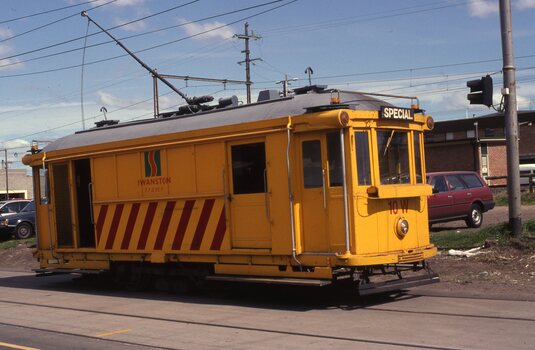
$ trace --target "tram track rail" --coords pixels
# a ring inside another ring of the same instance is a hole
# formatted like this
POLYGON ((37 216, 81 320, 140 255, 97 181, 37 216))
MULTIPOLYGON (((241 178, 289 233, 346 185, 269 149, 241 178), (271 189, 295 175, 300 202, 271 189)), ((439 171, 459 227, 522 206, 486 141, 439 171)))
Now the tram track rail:
MULTIPOLYGON (((361 337, 345 337, 305 332, 300 332, 249 326, 233 325, 215 322, 204 322, 191 320, 124 313, 95 310, 90 310, 82 308, 71 307, 52 305, 45 305, 37 303, 14 301, 0 299, 0 303, 22 306, 43 308, 84 313, 89 314, 128 318, 149 321, 172 323, 232 330, 232 331, 257 332, 286 336, 310 338, 314 338, 320 340, 349 342, 356 344, 360 343, 363 344, 390 346, 404 348, 409 347, 417 349, 457 349, 452 347, 428 345, 406 342, 396 342, 368 339, 361 337)), ((390 308, 383 308, 363 305, 352 308, 377 312, 417 314, 431 316, 484 319, 489 319, 501 321, 510 321, 535 323, 535 319, 524 318, 520 317, 509 317, 485 315, 465 314, 460 315, 452 313, 424 311, 398 310, 390 308)), ((80 336, 92 338, 96 338, 95 336, 66 332, 52 330, 43 328, 20 325, 16 325, 19 327, 62 334, 68 334, 74 336, 80 336)), ((105 339, 107 341, 116 341, 120 343, 142 346, 153 346, 152 344, 136 343, 132 343, 119 340, 105 339)), ((172 349, 165 347, 156 347, 159 349, 172 349)), ((0 322, 0 325, 7 325, 7 323, 0 322)))
MULTIPOLYGON (((335 341, 342 341, 354 343, 361 343, 390 346, 393 347, 406 348, 440 350, 459 350, 460 348, 437 346, 433 346, 402 342, 394 342, 357 338, 330 336, 299 332, 292 332, 276 330, 271 330, 251 327, 235 326, 198 322, 171 320, 165 320, 163 319, 159 321, 182 323, 186 323, 191 325, 195 325, 224 328, 235 330, 259 332, 301 337, 312 338, 335 341)), ((15 326, 23 329, 39 331, 62 335, 76 336, 91 339, 98 339, 110 342, 134 346, 149 347, 156 349, 169 350, 186 349, 187 347, 182 348, 178 347, 163 347, 150 344, 130 342, 121 340, 116 340, 108 338, 104 339, 94 336, 62 331, 59 331, 36 327, 10 324, 0 322, 1 326, 15 326)), ((127 317, 132 317, 155 320, 154 318, 131 316, 127 317)))

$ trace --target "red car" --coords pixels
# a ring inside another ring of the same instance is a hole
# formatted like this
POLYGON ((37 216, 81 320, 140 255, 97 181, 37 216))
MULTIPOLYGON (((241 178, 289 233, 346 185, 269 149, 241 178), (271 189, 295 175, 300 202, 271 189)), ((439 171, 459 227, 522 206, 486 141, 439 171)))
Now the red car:
POLYGON ((434 223, 458 220, 465 220, 468 227, 476 228, 481 226, 483 219, 483 213, 494 208, 495 205, 491 191, 481 177, 476 172, 464 171, 454 171, 450 172, 427 173, 427 183, 433 187, 433 194, 428 199, 429 223, 434 223))

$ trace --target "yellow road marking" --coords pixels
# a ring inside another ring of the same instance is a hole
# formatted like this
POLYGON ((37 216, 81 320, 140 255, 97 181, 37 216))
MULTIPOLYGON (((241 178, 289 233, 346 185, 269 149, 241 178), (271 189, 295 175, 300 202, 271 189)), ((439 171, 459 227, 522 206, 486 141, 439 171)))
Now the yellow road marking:
POLYGON ((121 330, 114 331, 103 333, 101 333, 94 336, 98 337, 103 337, 111 335, 125 333, 131 331, 130 329, 123 329, 121 330))
POLYGON ((0 346, 16 349, 23 350, 40 350, 36 348, 29 347, 13 344, 8 343, 0 342, 0 346))

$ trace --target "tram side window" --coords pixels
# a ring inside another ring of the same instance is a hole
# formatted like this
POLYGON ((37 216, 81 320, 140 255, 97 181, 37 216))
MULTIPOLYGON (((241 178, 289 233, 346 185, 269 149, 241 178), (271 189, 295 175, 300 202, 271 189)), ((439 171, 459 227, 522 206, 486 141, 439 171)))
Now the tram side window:
POLYGON ((263 193, 267 191, 265 185, 267 182, 265 170, 266 168, 265 145, 263 142, 237 145, 231 147, 233 185, 234 194, 240 194, 263 193))
POLYGON ((303 166, 304 186, 306 188, 314 188, 323 187, 323 173, 321 155, 321 144, 319 140, 312 140, 310 141, 304 141, 302 144, 302 155, 303 159, 302 162, 303 166))
POLYGON ((369 146, 369 138, 367 132, 355 132, 357 165, 358 185, 371 185, 370 157, 369 146))
POLYGON ((48 169, 38 168, 39 178, 39 192, 40 204, 44 205, 49 204, 49 198, 48 173, 48 169))
POLYGON ((416 182, 419 183, 423 183, 422 168, 421 156, 420 141, 422 132, 414 132, 413 137, 414 135, 414 144, 415 164, 416 182))
POLYGON ((343 175, 340 136, 338 132, 327 133, 327 147, 329 170, 329 183, 330 187, 343 186, 343 175))
POLYGON ((408 133, 394 130, 378 130, 377 134, 379 157, 379 162, 380 178, 381 184, 404 184, 410 182, 409 167, 408 140, 408 133))

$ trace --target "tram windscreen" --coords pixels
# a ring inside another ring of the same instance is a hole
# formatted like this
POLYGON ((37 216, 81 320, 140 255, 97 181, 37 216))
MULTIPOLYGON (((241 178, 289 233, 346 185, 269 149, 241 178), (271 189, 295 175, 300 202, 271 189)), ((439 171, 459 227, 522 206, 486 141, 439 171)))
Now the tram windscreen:
POLYGON ((420 132, 415 132, 413 133, 414 141, 414 150, 415 164, 416 182, 419 183, 423 183, 422 169, 421 152, 420 142, 422 133, 420 132))
POLYGON ((379 162, 380 178, 381 184, 401 184, 410 183, 409 157, 408 148, 408 134, 409 133, 397 130, 377 130, 377 137, 379 156, 379 162))

